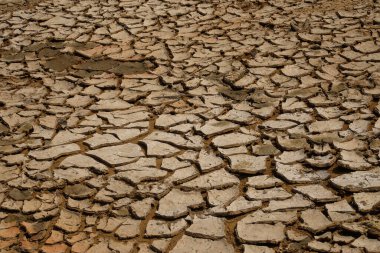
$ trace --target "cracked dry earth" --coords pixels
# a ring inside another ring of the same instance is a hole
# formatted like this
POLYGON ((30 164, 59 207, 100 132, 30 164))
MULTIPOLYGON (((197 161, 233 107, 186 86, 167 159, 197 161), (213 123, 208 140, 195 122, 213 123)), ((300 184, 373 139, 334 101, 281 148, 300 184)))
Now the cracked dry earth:
POLYGON ((207 1, 186 0, 32 1, 1 0, 0 36, 0 252, 151 253, 238 253, 310 252, 371 253, 380 252, 380 138, 380 39, 380 4, 372 1, 313 1, 309 0, 207 1))

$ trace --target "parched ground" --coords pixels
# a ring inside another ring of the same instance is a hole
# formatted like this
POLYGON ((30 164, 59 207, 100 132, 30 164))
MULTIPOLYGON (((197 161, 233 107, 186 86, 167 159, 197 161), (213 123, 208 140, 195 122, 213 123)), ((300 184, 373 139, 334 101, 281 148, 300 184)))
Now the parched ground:
POLYGON ((192 0, 90 0, 86 1, 58 0, 52 1, 0 0, 0 253, 28 252, 151 253, 264 253, 301 252, 380 253, 380 103, 380 5, 377 1, 287 0, 192 0))

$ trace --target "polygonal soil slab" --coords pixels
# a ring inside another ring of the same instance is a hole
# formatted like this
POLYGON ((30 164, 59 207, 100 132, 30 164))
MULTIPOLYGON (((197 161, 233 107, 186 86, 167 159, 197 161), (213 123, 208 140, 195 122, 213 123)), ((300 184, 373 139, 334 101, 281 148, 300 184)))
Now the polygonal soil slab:
POLYGON ((119 145, 115 146, 105 147, 98 149, 89 151, 86 153, 101 160, 107 164, 111 166, 121 165, 135 161, 140 157, 144 156, 144 153, 140 146, 136 144, 129 143, 127 144, 119 145))

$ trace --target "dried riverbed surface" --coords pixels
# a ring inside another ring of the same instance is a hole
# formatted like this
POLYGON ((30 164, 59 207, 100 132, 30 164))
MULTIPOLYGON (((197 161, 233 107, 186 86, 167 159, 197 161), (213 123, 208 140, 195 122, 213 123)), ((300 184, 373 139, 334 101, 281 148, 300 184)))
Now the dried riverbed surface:
POLYGON ((374 253, 380 250, 380 118, 380 39, 380 5, 374 1, 281 0, 235 1, 230 0, 210 1, 137 0, 81 1, 59 0, 53 1, 0 0, 0 252, 149 253, 253 253, 298 252, 374 253))

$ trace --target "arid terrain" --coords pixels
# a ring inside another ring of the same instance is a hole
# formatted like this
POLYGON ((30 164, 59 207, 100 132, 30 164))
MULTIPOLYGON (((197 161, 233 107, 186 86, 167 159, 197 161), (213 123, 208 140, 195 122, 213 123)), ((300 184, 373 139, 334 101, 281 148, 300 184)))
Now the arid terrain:
POLYGON ((80 0, 0 0, 0 253, 36 252, 51 253, 274 253, 290 252, 380 253, 380 5, 377 1, 333 0, 80 0))

